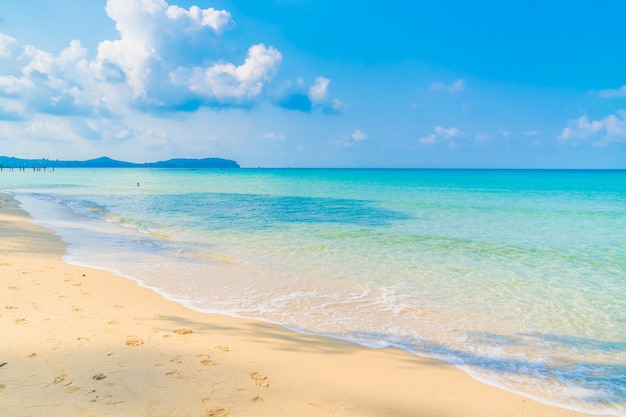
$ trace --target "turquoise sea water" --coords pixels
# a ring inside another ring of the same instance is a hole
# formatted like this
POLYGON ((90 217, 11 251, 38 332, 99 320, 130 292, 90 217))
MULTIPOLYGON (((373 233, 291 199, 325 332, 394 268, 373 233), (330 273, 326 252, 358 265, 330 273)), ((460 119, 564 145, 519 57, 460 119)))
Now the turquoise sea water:
POLYGON ((0 172, 0 191, 10 191, 40 223, 56 231, 70 246, 67 261, 116 271, 192 308, 277 322, 295 330, 318 333, 378 347, 394 345, 418 354, 437 357, 459 366, 477 379, 550 403, 594 413, 626 416, 626 171, 366 170, 264 169, 214 170, 58 169, 54 172, 0 172))

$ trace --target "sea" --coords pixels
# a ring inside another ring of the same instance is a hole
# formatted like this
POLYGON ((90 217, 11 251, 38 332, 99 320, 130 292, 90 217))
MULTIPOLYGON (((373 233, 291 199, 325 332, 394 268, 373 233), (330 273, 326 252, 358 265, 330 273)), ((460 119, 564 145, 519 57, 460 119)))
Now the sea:
POLYGON ((3 171, 0 175, 0 191, 12 194, 38 223, 55 231, 69 245, 65 261, 113 271, 195 310, 268 321, 296 331, 327 336, 377 348, 395 346, 417 355, 437 358, 457 366, 476 379, 543 402, 598 415, 626 416, 626 171, 614 170, 244 169, 180 170, 134 168, 130 169, 61 169, 41 171, 3 171))

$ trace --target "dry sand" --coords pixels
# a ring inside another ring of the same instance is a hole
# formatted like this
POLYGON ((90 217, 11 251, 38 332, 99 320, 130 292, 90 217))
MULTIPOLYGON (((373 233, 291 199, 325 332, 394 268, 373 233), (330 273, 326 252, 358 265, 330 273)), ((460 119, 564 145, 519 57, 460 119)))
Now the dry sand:
POLYGON ((160 295, 133 282, 104 271, 70 265, 61 261, 67 246, 49 231, 35 225, 9 195, 0 196, 0 416, 311 416, 552 416, 571 417, 583 414, 545 405, 476 381, 454 367, 439 361, 418 357, 397 349, 369 349, 338 340, 295 333, 267 323, 199 313, 164 299, 160 295))

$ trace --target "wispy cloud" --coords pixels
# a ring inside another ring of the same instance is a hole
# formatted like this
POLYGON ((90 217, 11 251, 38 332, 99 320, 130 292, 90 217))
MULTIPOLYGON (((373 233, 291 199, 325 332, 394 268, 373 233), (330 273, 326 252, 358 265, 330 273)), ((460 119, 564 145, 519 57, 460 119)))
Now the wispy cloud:
POLYGON ((590 141, 596 146, 603 146, 615 142, 626 142, 626 110, 619 110, 616 114, 612 114, 602 119, 596 120, 590 120, 588 116, 584 115, 568 122, 568 126, 564 128, 558 139, 562 143, 578 143, 586 141, 590 141))
POLYGON ((261 134, 260 137, 267 140, 274 142, 280 142, 284 141, 286 137, 285 136, 283 132, 266 132, 268 133, 261 134))
POLYGON ((626 97, 626 85, 624 85, 617 89, 609 89, 601 90, 598 94, 599 97, 604 98, 626 97))
POLYGON ((442 82, 438 82, 434 83, 430 86, 430 91, 442 91, 450 93, 457 93, 466 89, 466 83, 463 79, 459 79, 450 84, 446 84, 442 82))
POLYGON ((338 147, 347 148, 351 148, 364 141, 368 139, 368 135, 361 130, 355 129, 351 134, 347 134, 343 133, 338 137, 330 141, 331 144, 338 147))
POLYGON ((451 127, 445 128, 441 126, 434 126, 434 133, 421 137, 418 140, 420 144, 427 145, 433 145, 441 143, 447 143, 451 146, 455 146, 453 139, 462 137, 466 134, 459 129, 455 127, 451 127))
POLYGON ((479 132, 481 133, 477 133, 474 137, 475 142, 484 144, 489 142, 490 139, 490 135, 488 133, 484 132, 479 132))

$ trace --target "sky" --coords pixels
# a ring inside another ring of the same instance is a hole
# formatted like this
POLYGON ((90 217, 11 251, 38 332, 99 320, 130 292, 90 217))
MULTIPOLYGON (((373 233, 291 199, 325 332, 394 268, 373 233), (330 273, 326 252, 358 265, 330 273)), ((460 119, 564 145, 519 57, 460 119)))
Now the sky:
POLYGON ((28 0, 0 0, 0 155, 80 161, 104 156, 138 163, 178 158, 220 157, 237 161, 243 167, 529 168, 626 168, 626 2, 619 0, 573 1, 430 0, 375 2, 367 0, 28 0))

